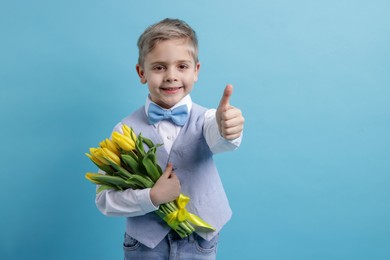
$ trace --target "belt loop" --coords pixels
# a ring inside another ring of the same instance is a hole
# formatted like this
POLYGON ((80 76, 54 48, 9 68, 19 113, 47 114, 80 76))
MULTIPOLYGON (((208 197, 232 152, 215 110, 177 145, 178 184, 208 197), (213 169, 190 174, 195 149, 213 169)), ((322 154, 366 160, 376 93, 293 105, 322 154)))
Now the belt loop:
POLYGON ((191 243, 195 241, 195 237, 194 239, 195 234, 193 233, 188 236, 188 241, 191 243))
POLYGON ((174 240, 179 240, 182 238, 179 236, 180 235, 176 233, 176 230, 175 232, 172 228, 168 234, 169 239, 173 241, 174 240))

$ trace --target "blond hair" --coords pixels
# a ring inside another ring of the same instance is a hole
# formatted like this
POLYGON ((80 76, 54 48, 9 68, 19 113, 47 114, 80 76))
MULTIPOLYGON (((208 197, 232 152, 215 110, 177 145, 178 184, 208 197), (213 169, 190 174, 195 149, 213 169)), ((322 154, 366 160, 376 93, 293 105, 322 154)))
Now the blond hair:
POLYGON ((173 19, 167 18, 163 20, 150 26, 143 32, 139 38, 137 43, 139 52, 138 64, 142 66, 145 60, 146 55, 151 52, 158 43, 162 41, 174 39, 185 39, 189 40, 191 50, 190 50, 196 64, 198 61, 198 42, 197 37, 195 32, 188 24, 183 21, 178 19, 173 19))

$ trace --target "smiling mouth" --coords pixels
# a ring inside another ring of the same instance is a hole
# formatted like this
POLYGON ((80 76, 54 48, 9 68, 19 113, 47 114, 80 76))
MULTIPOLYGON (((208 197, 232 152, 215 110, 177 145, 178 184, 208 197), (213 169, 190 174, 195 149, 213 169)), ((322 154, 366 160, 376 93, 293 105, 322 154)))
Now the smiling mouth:
POLYGON ((169 91, 175 91, 180 89, 183 87, 161 87, 162 90, 169 91))
POLYGON ((160 88, 162 92, 168 95, 174 95, 180 92, 180 90, 184 87, 180 86, 182 87, 162 87, 160 88))

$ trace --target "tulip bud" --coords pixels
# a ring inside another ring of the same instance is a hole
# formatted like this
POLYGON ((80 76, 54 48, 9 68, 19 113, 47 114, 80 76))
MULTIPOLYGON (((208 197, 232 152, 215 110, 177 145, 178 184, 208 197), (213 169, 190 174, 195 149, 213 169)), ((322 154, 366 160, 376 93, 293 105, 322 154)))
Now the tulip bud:
POLYGON ((130 129, 127 125, 123 124, 122 126, 122 130, 124 135, 130 137, 130 129))
POLYGON ((110 150, 112 152, 119 156, 120 155, 120 151, 117 149, 119 148, 114 142, 109 139, 106 139, 104 140, 99 144, 101 148, 106 148, 110 150))
POLYGON ((114 143, 115 143, 123 150, 127 151, 131 151, 135 149, 135 144, 133 140, 132 139, 117 132, 114 132, 112 135, 112 139, 114 143))
POLYGON ((93 179, 93 175, 95 174, 91 173, 87 172, 89 173, 86 173, 85 177, 87 177, 85 178, 92 182, 96 184, 101 184, 97 182, 93 179))
POLYGON ((106 165, 110 165, 110 164, 105 157, 104 153, 103 152, 102 148, 90 148, 90 152, 93 157, 97 160, 101 162, 101 164, 106 165))
POLYGON ((93 162, 99 166, 102 166, 106 164, 105 161, 106 160, 102 160, 96 156, 96 151, 99 149, 95 148, 90 148, 90 154, 86 153, 85 153, 93 162))
POLYGON ((110 160, 115 163, 115 164, 120 165, 120 158, 114 153, 107 148, 102 148, 102 151, 104 155, 104 158, 110 160))
POLYGON ((122 125, 122 128, 123 134, 131 139, 135 142, 137 138, 136 134, 134 132, 130 127, 126 125, 122 125))

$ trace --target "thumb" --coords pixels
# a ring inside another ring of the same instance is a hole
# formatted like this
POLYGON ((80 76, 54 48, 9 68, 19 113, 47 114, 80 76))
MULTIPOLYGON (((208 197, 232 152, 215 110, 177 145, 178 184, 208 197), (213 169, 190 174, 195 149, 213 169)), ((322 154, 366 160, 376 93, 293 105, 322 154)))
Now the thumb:
POLYGON ((219 104, 219 108, 222 108, 223 110, 227 110, 230 105, 230 96, 232 95, 233 91, 233 86, 230 84, 229 84, 225 87, 224 92, 219 104))
POLYGON ((163 175, 168 178, 170 177, 173 172, 173 167, 172 163, 168 163, 168 164, 165 170, 162 175, 163 175))

